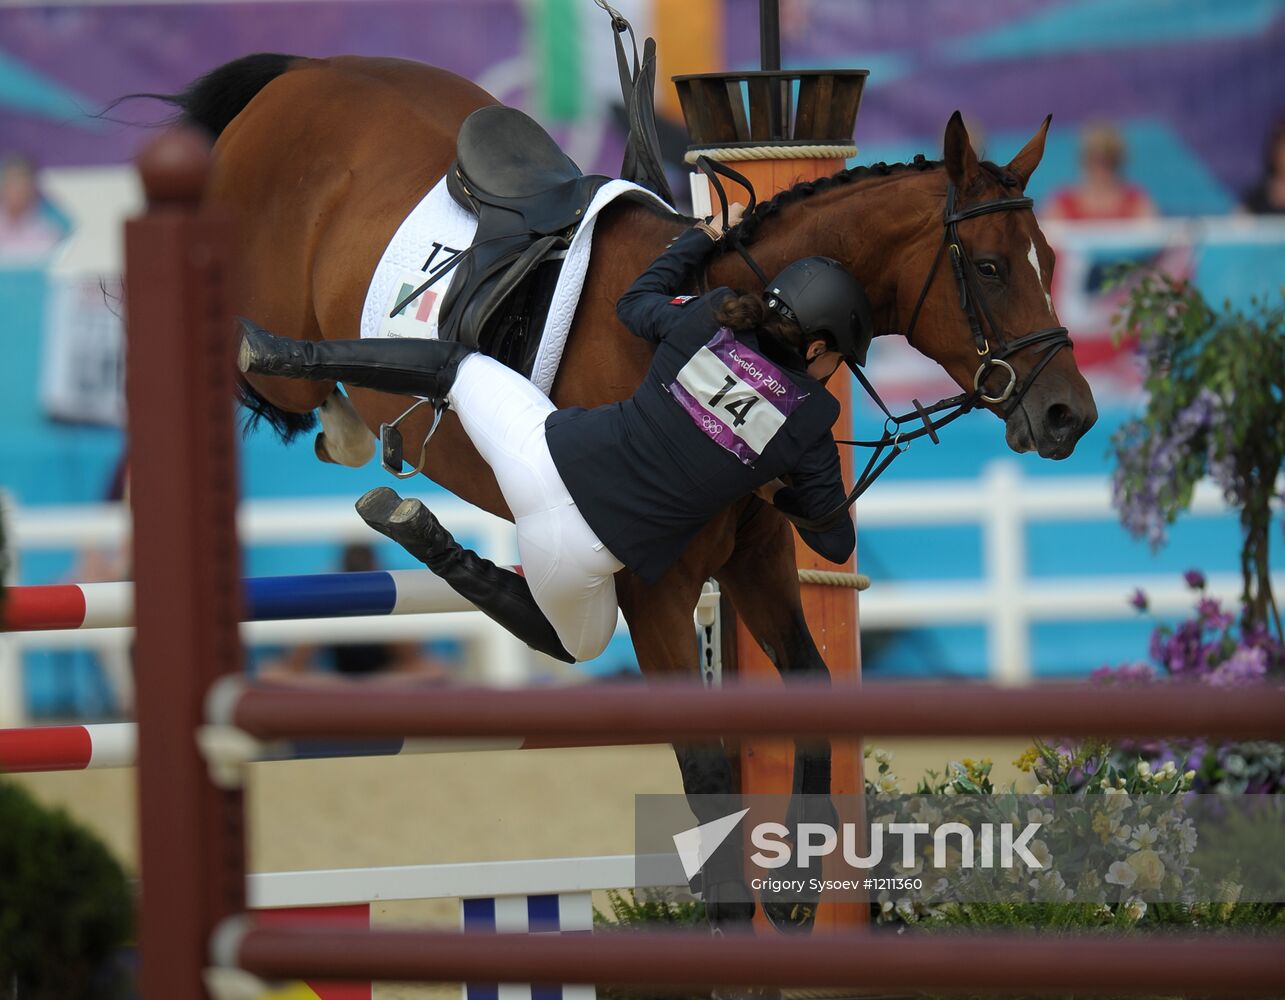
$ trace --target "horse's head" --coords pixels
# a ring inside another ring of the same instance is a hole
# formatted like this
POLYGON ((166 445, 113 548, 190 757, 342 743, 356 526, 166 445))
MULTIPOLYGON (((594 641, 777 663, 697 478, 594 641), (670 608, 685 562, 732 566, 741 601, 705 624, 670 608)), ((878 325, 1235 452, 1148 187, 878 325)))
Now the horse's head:
POLYGON ((1034 450, 1044 457, 1058 459, 1070 456, 1078 440, 1096 421, 1098 409, 1061 328, 1050 295, 1054 256, 1022 192, 1043 154, 1049 118, 1006 167, 979 162, 958 111, 945 127, 944 172, 932 172, 941 182, 923 190, 929 194, 916 218, 915 239, 901 250, 901 268, 895 291, 897 316, 910 319, 907 335, 915 348, 942 366, 963 389, 973 390, 977 379, 987 394, 982 403, 1006 421, 1006 442, 1017 453, 1034 450))

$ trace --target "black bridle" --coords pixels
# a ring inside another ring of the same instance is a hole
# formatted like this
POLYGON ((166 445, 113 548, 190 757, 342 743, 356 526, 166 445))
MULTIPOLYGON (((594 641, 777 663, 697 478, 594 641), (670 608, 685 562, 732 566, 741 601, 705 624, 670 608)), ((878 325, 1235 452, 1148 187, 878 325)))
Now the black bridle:
POLYGON ((999 212, 1031 209, 1034 201, 1027 197, 999 198, 956 211, 956 187, 948 181, 943 237, 914 307, 905 336, 910 343, 920 313, 944 257, 949 255, 961 309, 967 319, 980 362, 973 379, 973 389, 926 406, 913 398, 914 411, 894 416, 855 361, 845 358, 846 366, 886 416, 882 437, 876 440, 841 440, 836 443, 872 449, 871 456, 844 500, 829 512, 814 519, 785 514, 797 527, 818 532, 832 526, 915 439, 927 436, 934 444, 940 444, 937 431, 983 403, 997 406, 1006 419, 1011 415, 1044 369, 1062 348, 1072 344, 1066 327, 1047 328, 1007 341, 980 291, 978 273, 959 236, 957 223, 977 216, 999 212), (1008 359, 1031 346, 1042 356, 1025 378, 1019 380, 1008 359), (998 395, 988 394, 984 383, 996 368, 1007 374, 1006 385, 998 395), (920 425, 903 431, 905 425, 920 425))

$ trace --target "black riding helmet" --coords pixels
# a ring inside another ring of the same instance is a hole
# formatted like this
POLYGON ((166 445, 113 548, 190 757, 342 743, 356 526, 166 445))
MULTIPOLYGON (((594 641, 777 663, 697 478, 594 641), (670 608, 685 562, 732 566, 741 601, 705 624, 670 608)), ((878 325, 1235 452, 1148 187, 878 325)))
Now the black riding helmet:
POLYGON ((874 329, 871 307, 862 286, 851 273, 837 261, 827 257, 815 256, 798 260, 790 264, 769 283, 764 295, 768 307, 798 324, 802 330, 806 341, 827 337, 840 354, 864 366, 874 329))

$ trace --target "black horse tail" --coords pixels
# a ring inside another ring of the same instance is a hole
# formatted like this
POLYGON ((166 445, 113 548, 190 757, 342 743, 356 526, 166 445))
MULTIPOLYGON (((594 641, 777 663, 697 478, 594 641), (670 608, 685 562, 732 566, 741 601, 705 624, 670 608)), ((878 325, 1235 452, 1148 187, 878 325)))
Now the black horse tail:
MULTIPOLYGON (((216 139, 264 87, 289 69, 300 57, 274 53, 259 53, 246 56, 220 66, 196 80, 180 93, 171 95, 153 94, 148 95, 178 108, 177 123, 197 125, 216 139)), ((314 412, 299 414, 280 409, 263 397, 242 378, 238 378, 237 398, 246 411, 243 430, 247 432, 263 420, 287 443, 315 428, 318 421, 314 412)))

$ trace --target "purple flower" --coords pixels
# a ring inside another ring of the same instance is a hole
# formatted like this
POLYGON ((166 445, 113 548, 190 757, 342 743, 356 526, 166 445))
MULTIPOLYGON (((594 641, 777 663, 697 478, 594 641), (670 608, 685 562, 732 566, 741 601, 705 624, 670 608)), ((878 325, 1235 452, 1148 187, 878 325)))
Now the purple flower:
POLYGON ((1220 603, 1217 599, 1205 597, 1198 602, 1197 609, 1201 621, 1207 628, 1223 630, 1231 627, 1234 621, 1234 617, 1231 613, 1222 611, 1220 603))
POLYGON ((1136 420, 1122 426, 1113 439, 1117 461, 1113 476, 1113 502, 1126 529, 1135 537, 1146 537, 1154 551, 1167 541, 1167 528, 1178 508, 1182 506, 1174 484, 1182 480, 1196 455, 1203 462, 1211 451, 1219 457, 1227 456, 1227 434, 1223 428, 1221 399, 1208 388, 1202 388, 1185 407, 1178 411, 1164 432, 1152 430, 1136 420), (1218 438, 1217 448, 1211 442, 1214 437, 1218 438))
POLYGON ((1148 652, 1151 660, 1161 664, 1165 661, 1168 644, 1168 630, 1162 626, 1153 630, 1150 639, 1148 652))
POLYGON ((1141 588, 1137 588, 1133 593, 1129 599, 1129 604, 1136 609, 1144 612, 1148 609, 1149 605, 1148 599, 1145 593, 1141 588))
POLYGON ((1156 678, 1156 672, 1151 664, 1141 661, 1124 664, 1118 667, 1104 666, 1095 669, 1089 674, 1090 681, 1110 683, 1115 682, 1147 682, 1156 678))
POLYGON ((1188 586, 1193 589, 1201 590, 1205 588, 1207 582, 1205 574, 1201 571, 1197 569, 1190 569, 1183 574, 1183 577, 1188 586))
POLYGON ((1262 648, 1239 647, 1234 654, 1204 678, 1205 682, 1214 687, 1226 687, 1260 680, 1265 676, 1267 668, 1267 656, 1262 648))

